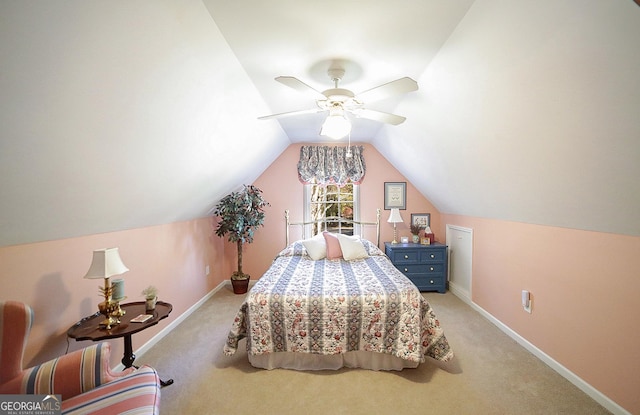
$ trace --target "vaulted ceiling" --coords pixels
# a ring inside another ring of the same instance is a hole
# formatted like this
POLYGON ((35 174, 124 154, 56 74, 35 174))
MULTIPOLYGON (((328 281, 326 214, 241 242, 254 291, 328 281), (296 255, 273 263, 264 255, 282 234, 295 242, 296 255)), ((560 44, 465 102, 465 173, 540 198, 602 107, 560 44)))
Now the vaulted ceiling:
MULTIPOLYGON (((240 63, 273 113, 316 108, 314 97, 286 87, 273 80, 278 75, 294 76, 320 92, 334 86, 327 72, 330 67, 337 65, 346 71, 339 85, 357 93, 405 76, 418 79, 467 12, 474 0, 432 1, 401 0, 394 3, 353 1, 305 2, 293 0, 280 1, 275 5, 262 1, 245 1, 203 0, 205 4, 240 63)), ((326 113, 283 118, 278 120, 292 142, 314 142, 328 140, 318 134, 326 113)), ((353 125, 352 140, 370 142, 384 125, 378 122, 351 118, 353 125)), ((403 97, 399 96, 370 104, 370 108, 387 112, 393 111, 403 97)))
POLYGON ((407 75, 418 82, 420 90, 371 104, 371 108, 408 117, 396 127, 356 118, 351 141, 372 143, 440 212, 640 236, 640 68, 640 7, 630 0, 593 1, 409 0, 378 2, 355 0, 312 2, 293 1, 155 0, 124 2, 42 1, 0 3, 0 246, 55 239, 172 222, 205 216, 220 197, 257 177, 290 143, 327 141, 318 134, 323 115, 313 114, 277 120, 257 120, 258 116, 313 107, 313 98, 273 81, 279 75, 295 76, 319 91, 333 86, 326 72, 328 62, 338 59, 346 63, 343 87, 359 92, 407 75))

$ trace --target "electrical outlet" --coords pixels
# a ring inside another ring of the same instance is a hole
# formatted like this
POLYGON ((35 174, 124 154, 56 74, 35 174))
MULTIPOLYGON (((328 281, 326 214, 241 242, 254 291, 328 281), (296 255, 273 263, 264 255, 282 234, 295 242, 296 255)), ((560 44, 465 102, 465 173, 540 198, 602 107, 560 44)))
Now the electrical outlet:
POLYGON ((207 277, 210 273, 210 269, 209 265, 206 265, 205 268, 205 274, 207 277))
POLYGON ((522 305, 525 311, 529 313, 533 312, 532 311, 532 299, 529 291, 525 290, 522 290, 521 297, 522 305))

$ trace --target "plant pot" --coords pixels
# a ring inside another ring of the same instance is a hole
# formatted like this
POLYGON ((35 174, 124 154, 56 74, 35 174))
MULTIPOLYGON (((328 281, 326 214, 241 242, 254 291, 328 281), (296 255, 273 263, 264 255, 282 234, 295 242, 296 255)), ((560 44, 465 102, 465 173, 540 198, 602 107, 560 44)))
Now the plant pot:
POLYGON ((420 238, 419 235, 414 235, 416 234, 412 235, 412 239, 413 243, 418 243, 420 242, 420 238))
POLYGON ((146 298, 145 305, 145 309, 147 312, 154 311, 156 306, 157 298, 158 297, 153 297, 155 298, 147 299, 146 298))
POLYGON ((249 282, 249 278, 245 278, 247 279, 233 279, 231 280, 233 289, 234 294, 243 294, 247 293, 248 289, 249 282))

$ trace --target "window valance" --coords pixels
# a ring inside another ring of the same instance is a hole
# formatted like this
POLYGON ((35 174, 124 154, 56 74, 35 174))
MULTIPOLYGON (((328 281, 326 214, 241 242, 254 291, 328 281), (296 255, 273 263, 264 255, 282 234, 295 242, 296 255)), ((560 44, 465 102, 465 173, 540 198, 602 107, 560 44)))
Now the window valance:
POLYGON ((301 182, 307 184, 311 183, 324 184, 334 183, 340 185, 346 184, 349 180, 354 184, 360 184, 364 177, 366 170, 363 154, 363 146, 351 146, 351 157, 347 157, 347 147, 311 146, 302 146, 300 150, 300 159, 298 165, 298 175, 301 182))

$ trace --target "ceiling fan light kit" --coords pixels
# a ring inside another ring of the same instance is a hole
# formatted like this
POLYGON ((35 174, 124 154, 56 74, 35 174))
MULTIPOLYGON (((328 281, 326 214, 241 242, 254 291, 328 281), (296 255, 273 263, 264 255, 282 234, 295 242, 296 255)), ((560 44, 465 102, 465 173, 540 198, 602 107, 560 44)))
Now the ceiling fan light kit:
POLYGON ((341 107, 337 106, 329 110, 329 115, 326 119, 321 128, 320 135, 329 137, 333 139, 340 139, 348 135, 351 130, 351 122, 344 116, 344 111, 341 107))
POLYGON ((343 68, 333 66, 327 72, 330 78, 334 83, 334 87, 321 92, 315 89, 294 77, 288 76, 278 76, 275 80, 291 88, 304 92, 312 92, 316 98, 316 104, 319 109, 295 111, 260 117, 258 119, 267 119, 328 111, 329 114, 320 131, 320 135, 336 139, 343 138, 351 133, 351 123, 345 114, 350 113, 357 117, 394 125, 404 122, 405 117, 374 110, 364 108, 365 101, 370 102, 381 100, 392 96, 417 90, 418 86, 416 81, 407 77, 401 78, 365 91, 358 95, 347 89, 337 87, 346 72, 343 68))

